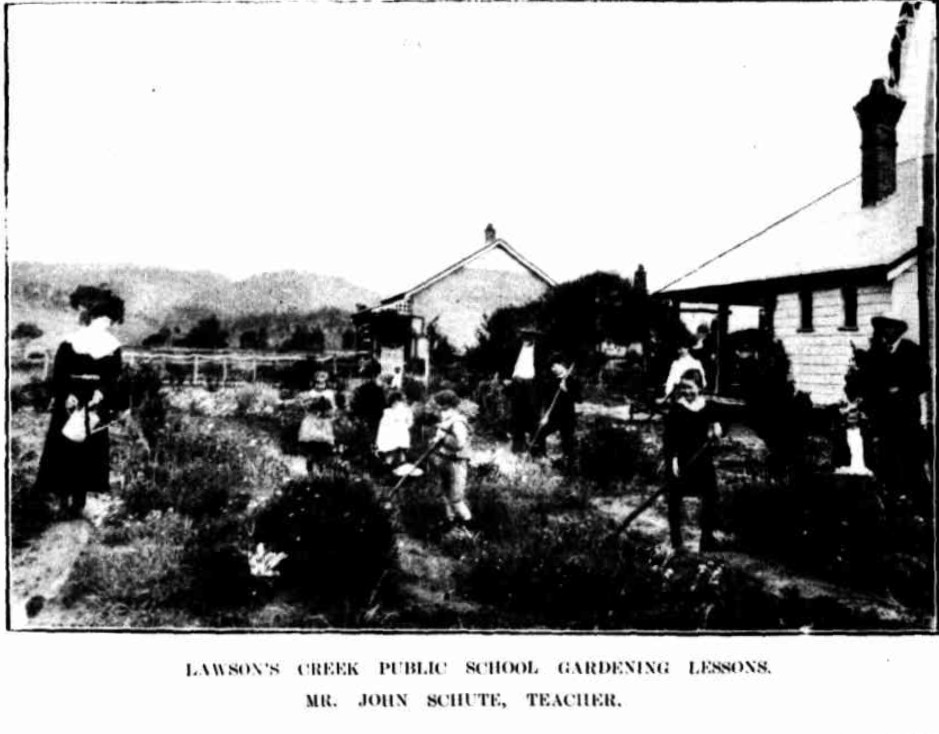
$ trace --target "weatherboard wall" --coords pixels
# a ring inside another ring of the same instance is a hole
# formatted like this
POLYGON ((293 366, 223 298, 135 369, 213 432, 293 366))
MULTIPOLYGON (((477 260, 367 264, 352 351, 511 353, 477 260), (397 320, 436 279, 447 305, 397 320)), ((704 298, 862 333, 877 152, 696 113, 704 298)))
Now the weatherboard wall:
POLYGON ((477 343, 479 330, 486 318, 499 308, 524 304, 541 296, 548 287, 542 280, 526 270, 512 269, 501 270, 473 268, 463 268, 413 296, 412 307, 413 313, 423 317, 428 325, 433 322, 438 333, 444 335, 455 348, 461 351, 477 343))
POLYGON ((844 400, 844 379, 852 358, 852 343, 859 348, 868 349, 872 335, 871 318, 877 314, 894 309, 906 315, 909 325, 907 337, 917 341, 918 321, 916 298, 916 270, 914 266, 891 282, 875 285, 859 286, 857 293, 857 328, 846 328, 843 298, 840 289, 817 290, 813 294, 813 328, 809 331, 802 330, 800 297, 798 293, 779 294, 774 317, 775 337, 781 341, 790 360, 791 374, 797 389, 806 392, 816 405, 828 405, 844 400))

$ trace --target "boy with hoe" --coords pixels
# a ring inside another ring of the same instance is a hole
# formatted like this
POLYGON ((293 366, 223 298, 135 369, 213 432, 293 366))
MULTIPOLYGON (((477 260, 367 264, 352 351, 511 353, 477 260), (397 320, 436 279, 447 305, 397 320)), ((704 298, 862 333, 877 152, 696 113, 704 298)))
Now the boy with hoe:
POLYGON ((451 390, 443 390, 435 396, 434 400, 441 410, 441 419, 433 440, 438 457, 437 463, 441 478, 441 487, 443 495, 447 520, 453 527, 467 533, 467 525, 472 518, 470 510, 465 500, 465 494, 470 454, 469 449, 469 428, 466 418, 458 411, 459 397, 451 390))

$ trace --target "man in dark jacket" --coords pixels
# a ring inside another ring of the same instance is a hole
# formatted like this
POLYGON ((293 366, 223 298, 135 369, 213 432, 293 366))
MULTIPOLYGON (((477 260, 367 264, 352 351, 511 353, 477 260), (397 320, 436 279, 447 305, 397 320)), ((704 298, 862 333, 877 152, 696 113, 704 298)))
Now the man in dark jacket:
POLYGON ((919 346, 903 336, 908 326, 902 318, 892 314, 881 314, 872 319, 873 333, 870 350, 865 363, 863 410, 867 418, 869 438, 873 451, 873 467, 875 474, 884 484, 892 500, 901 503, 913 502, 917 507, 929 504, 928 481, 926 475, 925 398, 930 378, 927 363, 919 346))
POLYGON ((362 421, 367 427, 371 442, 375 441, 383 412, 386 406, 384 390, 381 384, 381 368, 377 360, 372 359, 362 370, 362 376, 366 379, 355 391, 352 398, 351 411, 353 416, 362 421))

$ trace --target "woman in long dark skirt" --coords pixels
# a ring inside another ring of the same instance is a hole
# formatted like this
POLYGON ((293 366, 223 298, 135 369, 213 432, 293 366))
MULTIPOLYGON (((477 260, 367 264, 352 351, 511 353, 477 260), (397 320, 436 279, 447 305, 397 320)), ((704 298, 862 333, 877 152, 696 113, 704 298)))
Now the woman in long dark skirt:
POLYGON ((72 307, 80 309, 81 327, 60 344, 54 362, 52 378, 53 410, 38 473, 36 488, 40 494, 58 497, 61 514, 71 517, 81 517, 88 493, 108 492, 110 469, 108 424, 121 408, 116 389, 121 369, 121 351, 119 342, 108 330, 123 319, 125 303, 108 289, 81 287, 72 294, 72 307), (71 430, 77 421, 65 427, 75 412, 83 429, 76 433, 71 430))

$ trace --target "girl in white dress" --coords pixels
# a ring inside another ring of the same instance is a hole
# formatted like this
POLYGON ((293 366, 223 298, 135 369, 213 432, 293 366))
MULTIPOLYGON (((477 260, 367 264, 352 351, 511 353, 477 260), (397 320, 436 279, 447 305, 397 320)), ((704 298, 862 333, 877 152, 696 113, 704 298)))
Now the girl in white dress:
POLYGON ((376 442, 377 450, 387 465, 394 466, 402 464, 406 459, 406 455, 411 446, 411 428, 413 424, 413 413, 401 392, 395 391, 389 397, 389 406, 384 410, 378 430, 376 442))

